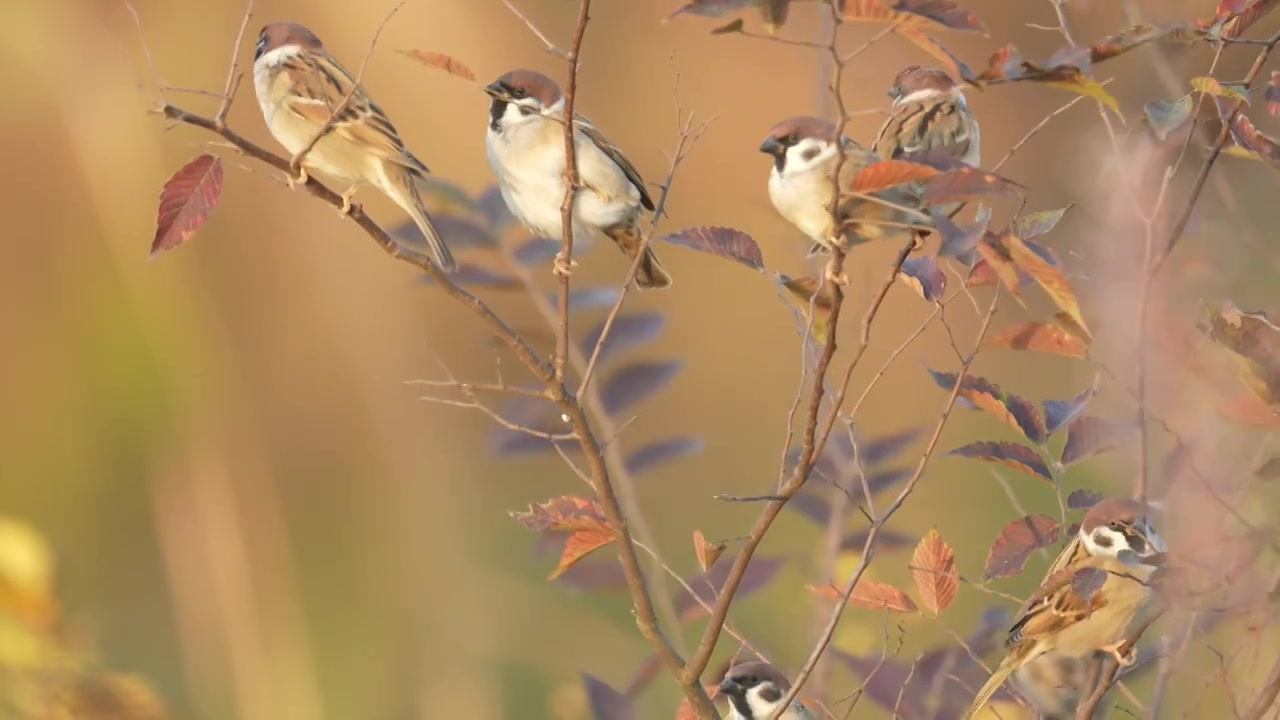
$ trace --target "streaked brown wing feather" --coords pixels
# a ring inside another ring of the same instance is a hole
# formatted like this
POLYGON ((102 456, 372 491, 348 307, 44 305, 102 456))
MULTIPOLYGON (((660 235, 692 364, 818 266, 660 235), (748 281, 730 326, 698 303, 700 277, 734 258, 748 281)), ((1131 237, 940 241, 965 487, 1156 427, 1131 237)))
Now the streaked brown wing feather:
POLYGON ((360 146, 377 150, 387 159, 402 165, 421 175, 429 173, 427 167, 407 150, 396 129, 378 105, 371 100, 361 88, 356 87, 353 92, 354 79, 343 67, 334 61, 312 55, 302 55, 289 60, 285 65, 294 89, 285 105, 287 109, 302 118, 321 126, 328 122, 331 114, 340 107, 351 93, 350 99, 337 115, 332 132, 360 146))
POLYGON ((1029 599, 1025 605, 1026 610, 1019 615, 1006 640, 1006 647, 1054 634, 1078 622, 1107 604, 1106 596, 1102 593, 1095 593, 1089 598, 1083 598, 1073 588, 1072 581, 1076 572, 1081 569, 1081 565, 1071 565, 1058 570, 1049 576, 1029 599))
POLYGON ((963 158, 969 153, 972 141, 971 118, 968 110, 953 101, 937 103, 909 103, 898 108, 882 126, 873 147, 879 156, 889 159, 898 158, 905 154, 939 151, 956 158, 963 158), (915 143, 902 141, 907 138, 918 139, 915 143))
POLYGON ((623 155, 618 147, 609 141, 597 127, 580 114, 575 114, 576 126, 613 161, 621 168, 628 179, 639 191, 643 206, 651 212, 656 208, 648 192, 645 182, 631 162, 623 155))

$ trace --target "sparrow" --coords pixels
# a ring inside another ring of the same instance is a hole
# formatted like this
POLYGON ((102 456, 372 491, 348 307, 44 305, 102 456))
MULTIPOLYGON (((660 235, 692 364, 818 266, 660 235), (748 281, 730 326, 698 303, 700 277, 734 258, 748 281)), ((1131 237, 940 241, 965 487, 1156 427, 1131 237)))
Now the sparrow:
POLYGON ((274 22, 263 27, 258 36, 254 58, 254 80, 257 97, 267 125, 273 137, 295 156, 306 148, 340 108, 330 130, 312 146, 301 162, 301 177, 290 182, 306 182, 308 170, 319 170, 350 186, 343 194, 343 214, 350 213, 352 197, 362 185, 372 185, 380 190, 410 215, 425 237, 437 263, 446 273, 456 269, 456 262, 436 230, 424 206, 417 184, 429 174, 429 169, 408 150, 383 110, 372 101, 347 70, 328 53, 319 38, 304 26, 289 22, 274 22))
POLYGON ((1126 498, 1107 498, 1094 505, 1083 518, 1079 531, 1055 561, 1048 577, 1021 608, 1005 642, 1006 656, 979 692, 963 718, 972 718, 1011 674, 1050 652, 1066 658, 1083 658, 1100 651, 1112 654, 1121 665, 1130 665, 1134 660, 1119 653, 1132 631, 1146 619, 1145 612, 1156 595, 1150 580, 1164 562, 1165 544, 1147 518, 1151 506, 1126 498), (1088 597, 1082 597, 1073 582, 1080 571, 1088 569, 1105 572, 1100 586, 1088 597))
MULTIPOLYGON (((925 155, 956 160, 973 167, 981 165, 979 126, 976 117, 968 107, 960 86, 943 70, 913 64, 902 70, 896 77, 888 93, 893 101, 891 113, 879 130, 871 149, 884 159, 900 159, 907 155, 925 155)), ((941 214, 950 215, 964 203, 955 202, 934 208, 941 214)), ((909 186, 918 198, 924 194, 926 182, 919 181, 909 186)))
MULTIPOLYGON (((773 666, 765 662, 751 661, 732 666, 717 690, 730 700, 730 712, 728 720, 768 720, 779 707, 779 703, 792 687, 788 678, 773 666)), ((779 720, 815 720, 815 715, 796 700, 781 716, 779 720)))
MULTIPOLYGON (((768 182, 769 196, 776 210, 816 244, 809 254, 830 249, 834 245, 845 247, 904 233, 904 226, 927 226, 931 224, 930 216, 919 211, 918 198, 901 186, 882 189, 865 196, 842 196, 839 209, 844 228, 835 229, 831 209, 835 191, 833 177, 840 153, 836 140, 837 131, 834 123, 812 116, 795 116, 783 120, 773 126, 758 149, 774 159, 768 182)), ((858 172, 881 159, 873 152, 842 134, 840 140, 845 158, 839 165, 839 187, 849 189, 858 172)))
MULTIPOLYGON (((554 80, 536 71, 519 69, 506 73, 484 88, 491 97, 486 137, 487 158, 507 207, 532 233, 551 238, 560 238, 563 232, 561 209, 565 197, 564 95, 554 80)), ((638 221, 642 213, 656 208, 636 167, 588 120, 576 112, 573 120, 576 158, 580 183, 573 206, 573 231, 575 239, 601 234, 612 240, 629 258, 636 258, 643 235, 638 221)), ((638 288, 664 288, 673 282, 651 248, 646 248, 635 277, 638 288)), ((559 259, 555 270, 560 273, 568 272, 559 259)))

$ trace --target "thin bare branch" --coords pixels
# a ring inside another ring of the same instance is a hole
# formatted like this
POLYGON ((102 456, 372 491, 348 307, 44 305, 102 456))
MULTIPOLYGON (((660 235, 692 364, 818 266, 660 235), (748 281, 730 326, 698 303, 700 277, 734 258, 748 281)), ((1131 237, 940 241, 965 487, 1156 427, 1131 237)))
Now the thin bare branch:
POLYGON ((524 14, 509 0, 502 0, 505 6, 519 19, 523 22, 526 26, 544 45, 548 51, 561 57, 568 60, 569 53, 560 48, 556 45, 524 14))
POLYGON ((214 121, 217 127, 226 128, 226 119, 243 76, 239 69, 239 52, 251 17, 254 4, 254 0, 247 0, 245 12, 233 46, 233 50, 221 102, 214 117, 214 121))

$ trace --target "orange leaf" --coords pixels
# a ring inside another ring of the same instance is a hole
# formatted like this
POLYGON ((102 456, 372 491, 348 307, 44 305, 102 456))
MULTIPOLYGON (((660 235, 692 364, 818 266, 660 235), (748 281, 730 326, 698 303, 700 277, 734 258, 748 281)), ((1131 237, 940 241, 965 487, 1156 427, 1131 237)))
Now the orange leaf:
MULTIPOLYGON (((854 587, 848 599, 848 604, 873 609, 884 609, 893 612, 911 613, 917 611, 917 607, 908 595, 891 585, 862 578, 854 587)), ((822 586, 808 585, 808 589, 823 597, 830 599, 841 599, 841 591, 831 585, 822 586)))
POLYGON ((849 192, 866 194, 910 182, 927 179, 938 174, 938 170, 927 165, 903 160, 883 160, 869 164, 857 172, 848 188, 849 192))
MULTIPOLYGON (((987 239, 977 244, 976 249, 988 272, 994 275, 1006 289, 1022 302, 1018 294, 1020 283, 1017 268, 1005 254, 1003 245, 997 246, 998 240, 994 242, 987 242, 994 237, 989 235, 987 239)), ((970 287, 987 283, 974 281, 974 277, 981 274, 973 273, 969 282, 970 287)), ((974 267, 975 272, 979 266, 974 267)))
POLYGON ((615 537, 612 531, 607 529, 603 531, 581 531, 573 532, 566 541, 558 565, 549 576, 547 580, 554 580, 565 572, 576 562, 592 552, 610 543, 615 537))
POLYGON ((442 70, 454 76, 474 83, 477 79, 475 73, 467 66, 457 59, 445 54, 415 49, 399 50, 400 53, 427 66, 442 70))
POLYGON ((704 572, 708 570, 725 551, 727 546, 723 542, 715 544, 708 542, 700 531, 695 530, 693 534, 693 538, 695 549, 695 554, 699 565, 704 572))
POLYGON ((934 529, 921 539, 914 552, 911 563, 914 580, 923 606, 937 616, 950 605, 954 599, 958 588, 958 574, 953 551, 934 529))
POLYGON ((1083 358, 1086 354, 1086 347, 1080 339, 1061 326, 1042 322, 1028 322, 1012 325, 987 338, 985 344, 991 347, 1046 352, 1070 357, 1083 358))
POLYGON ((210 154, 202 154, 185 165, 172 175, 162 189, 157 217, 157 225, 150 251, 151 257, 161 251, 176 247, 190 238, 193 233, 207 221, 209 214, 217 204, 222 187, 223 173, 220 159, 210 154))
POLYGON ((1046 292, 1054 302, 1084 334, 1086 343, 1092 339, 1083 317, 1076 296, 1062 270, 1051 264, 1027 246, 1023 240, 1013 235, 1006 235, 1002 239, 1012 261, 1028 273, 1046 292))

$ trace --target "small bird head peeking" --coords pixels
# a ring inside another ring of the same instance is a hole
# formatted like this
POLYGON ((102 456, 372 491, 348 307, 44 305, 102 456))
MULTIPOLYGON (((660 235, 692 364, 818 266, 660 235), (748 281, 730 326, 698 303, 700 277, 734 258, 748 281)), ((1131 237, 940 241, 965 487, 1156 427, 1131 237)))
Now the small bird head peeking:
MULTIPOLYGON (((811 116, 793 116, 779 122, 771 128, 766 138, 759 147, 760 152, 773 156, 774 170, 779 175, 797 175, 823 168, 838 154, 835 143, 836 129, 834 124, 826 120, 811 116)), ((845 140, 846 146, 853 141, 845 140)))
POLYGON ((895 106, 906 103, 915 102, 938 97, 953 97, 962 98, 961 89, 948 73, 940 69, 921 65, 912 65, 903 69, 896 77, 889 90, 889 95, 893 100, 895 106))
POLYGON ((517 69, 504 74, 485 88, 485 92, 491 96, 490 115, 490 129, 499 132, 541 121, 548 117, 559 119, 563 118, 564 99, 562 91, 556 82, 546 75, 533 70, 517 69))
POLYGON ((271 65, 278 64, 286 57, 304 50, 318 51, 323 48, 321 41, 314 33, 304 26, 291 22, 274 22, 266 25, 261 29, 256 43, 254 57, 255 63, 266 58, 265 63, 271 65))
MULTIPOLYGON (((717 689, 730 700, 730 720, 767 720, 778 709, 783 698, 792 687, 788 678, 773 666, 765 662, 751 661, 732 666, 717 689)), ((785 720, 812 720, 812 714, 800 704, 794 703, 781 717, 785 720)))
POLYGON ((1148 518, 1151 505, 1127 498, 1114 497, 1101 500, 1091 508, 1082 521, 1079 531, 1079 539, 1091 556, 1114 558, 1128 565, 1154 565, 1152 561, 1166 552, 1165 543, 1148 518))

